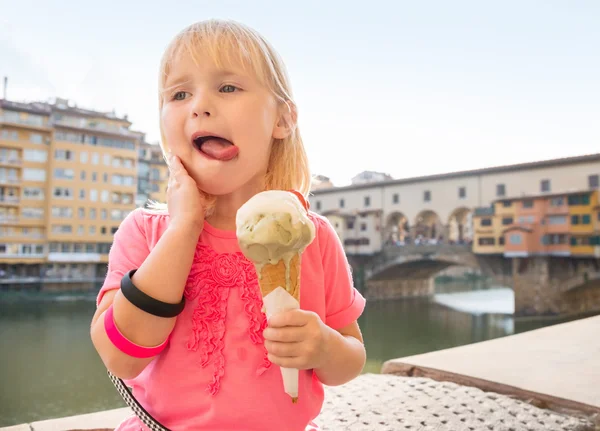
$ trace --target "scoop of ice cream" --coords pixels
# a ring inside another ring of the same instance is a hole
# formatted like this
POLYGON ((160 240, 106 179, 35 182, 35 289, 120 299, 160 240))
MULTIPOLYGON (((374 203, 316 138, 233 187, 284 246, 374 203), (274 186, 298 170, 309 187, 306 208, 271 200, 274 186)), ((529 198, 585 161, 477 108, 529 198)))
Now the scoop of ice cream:
POLYGON ((282 259, 289 260, 293 254, 302 253, 315 237, 315 228, 308 216, 308 212, 298 197, 292 192, 277 190, 271 190, 256 194, 239 209, 236 216, 236 234, 242 253, 250 260, 258 264, 275 264, 282 259))

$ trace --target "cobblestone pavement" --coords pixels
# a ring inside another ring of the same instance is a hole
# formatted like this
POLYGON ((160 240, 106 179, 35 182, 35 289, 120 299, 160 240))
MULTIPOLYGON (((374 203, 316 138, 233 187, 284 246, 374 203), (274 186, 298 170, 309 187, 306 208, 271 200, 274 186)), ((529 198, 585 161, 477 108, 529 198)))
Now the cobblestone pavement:
POLYGON ((341 387, 326 388, 324 409, 317 422, 324 430, 381 431, 393 430, 398 431, 539 431, 588 431, 596 429, 588 420, 560 414, 552 411, 540 409, 524 402, 504 395, 484 392, 479 389, 446 382, 439 382, 425 378, 366 374, 341 387))

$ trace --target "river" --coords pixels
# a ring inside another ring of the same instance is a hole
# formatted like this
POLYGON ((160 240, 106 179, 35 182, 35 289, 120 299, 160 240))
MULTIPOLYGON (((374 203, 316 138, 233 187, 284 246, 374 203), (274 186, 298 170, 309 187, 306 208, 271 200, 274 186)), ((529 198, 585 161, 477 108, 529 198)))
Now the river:
MULTIPOLYGON (((0 303, 0 426, 5 426, 120 407, 124 404, 106 375, 105 370, 90 341, 89 326, 95 307, 92 297, 82 297, 77 299, 66 297, 49 301, 30 300, 6 301, 6 293, 2 292, 0 303)), ((364 335, 368 358, 365 372, 378 373, 385 360, 452 347, 509 335, 556 323, 559 321, 515 322, 509 314, 503 314, 511 307, 512 291, 500 288, 490 289, 485 286, 444 285, 437 288, 438 294, 432 299, 411 299, 394 301, 370 302, 359 322, 364 335)))

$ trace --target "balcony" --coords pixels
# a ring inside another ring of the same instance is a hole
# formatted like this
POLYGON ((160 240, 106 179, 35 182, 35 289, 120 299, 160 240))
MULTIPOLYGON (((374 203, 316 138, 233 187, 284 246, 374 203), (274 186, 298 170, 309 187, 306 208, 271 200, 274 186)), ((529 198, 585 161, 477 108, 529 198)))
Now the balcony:
POLYGON ((76 119, 69 120, 59 119, 53 119, 50 124, 56 127, 61 127, 86 131, 89 132, 98 132, 106 134, 115 135, 138 139, 139 135, 122 126, 110 125, 103 123, 97 123, 91 122, 87 119, 76 119))
POLYGON ((13 196, 0 196, 0 204, 9 205, 18 205, 20 201, 21 200, 17 197, 13 196))
POLYGON ((5 185, 15 185, 20 184, 21 180, 17 178, 0 178, 0 184, 5 185))
POLYGON ((9 224, 18 223, 19 219, 19 217, 17 216, 0 216, 0 224, 9 224))
POLYGON ((23 163, 22 162, 20 159, 10 158, 0 158, 0 165, 13 166, 19 166, 23 163))
POLYGON ((39 131, 50 131, 51 129, 49 122, 45 118, 42 122, 38 119, 30 119, 26 118, 24 119, 12 117, 8 117, 0 115, 0 124, 8 125, 12 126, 23 127, 34 130, 39 131))

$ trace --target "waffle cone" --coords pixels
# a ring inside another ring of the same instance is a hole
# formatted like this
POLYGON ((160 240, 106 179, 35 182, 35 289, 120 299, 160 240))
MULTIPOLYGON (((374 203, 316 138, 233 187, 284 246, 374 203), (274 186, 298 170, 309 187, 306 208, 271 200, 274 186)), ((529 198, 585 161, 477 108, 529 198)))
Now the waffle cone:
POLYGON ((283 259, 276 264, 266 264, 259 268, 257 266, 257 270, 259 277, 259 284, 263 298, 278 287, 285 288, 298 302, 300 299, 300 273, 301 255, 297 254, 290 260, 289 267, 289 280, 287 280, 286 267, 285 263, 283 259))

